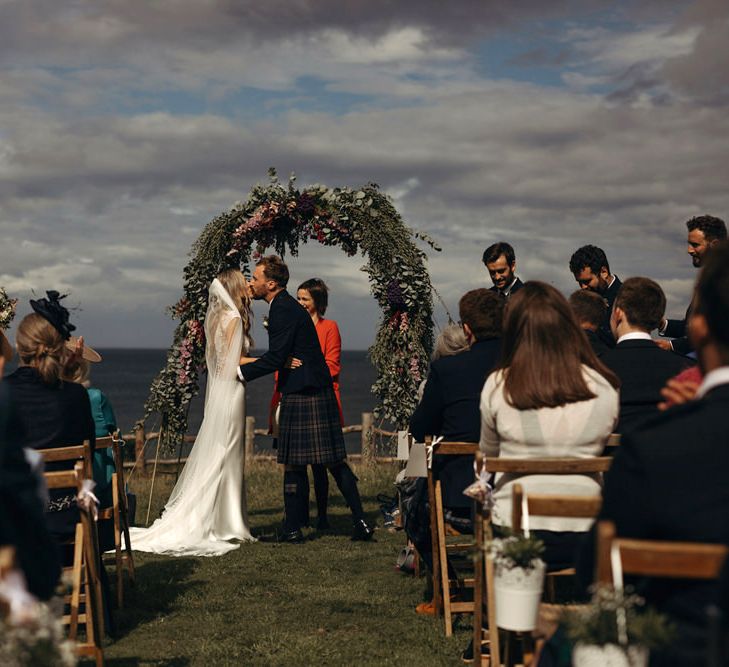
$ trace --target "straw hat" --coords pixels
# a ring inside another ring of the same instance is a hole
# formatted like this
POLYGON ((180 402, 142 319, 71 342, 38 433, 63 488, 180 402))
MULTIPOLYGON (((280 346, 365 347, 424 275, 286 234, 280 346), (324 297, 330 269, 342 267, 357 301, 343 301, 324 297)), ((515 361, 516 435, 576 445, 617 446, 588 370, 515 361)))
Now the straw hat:
MULTIPOLYGON (((101 355, 95 350, 84 342, 82 353, 82 358, 88 362, 95 363, 102 361, 101 355)), ((69 351, 74 352, 76 348, 79 338, 75 336, 71 336, 65 343, 66 347, 69 351)))
POLYGON ((4 359, 6 363, 12 359, 13 355, 13 349, 4 333, 0 330, 0 356, 4 359))

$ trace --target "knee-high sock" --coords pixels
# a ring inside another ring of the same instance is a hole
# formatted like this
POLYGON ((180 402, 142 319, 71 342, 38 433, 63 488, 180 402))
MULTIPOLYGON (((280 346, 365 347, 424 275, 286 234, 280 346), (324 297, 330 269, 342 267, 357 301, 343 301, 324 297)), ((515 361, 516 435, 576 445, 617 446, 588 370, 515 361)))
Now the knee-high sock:
POLYGON ((301 484, 299 489, 300 499, 300 524, 307 527, 310 525, 309 510, 309 502, 310 488, 307 470, 304 466, 302 471, 301 484))
POLYGON ((357 478, 346 463, 342 463, 334 466, 329 469, 333 476, 337 485, 352 513, 354 521, 364 519, 364 515, 357 485, 357 478))
POLYGON ((327 468, 323 465, 311 465, 314 482, 314 486, 317 508, 317 512, 319 519, 326 519, 327 515, 328 497, 329 485, 327 468))
POLYGON ((287 530, 291 531, 296 530, 301 528, 304 509, 303 506, 303 495, 305 487, 309 485, 306 476, 306 469, 296 468, 298 469, 285 470, 283 483, 284 497, 284 508, 285 512, 284 523, 287 530))

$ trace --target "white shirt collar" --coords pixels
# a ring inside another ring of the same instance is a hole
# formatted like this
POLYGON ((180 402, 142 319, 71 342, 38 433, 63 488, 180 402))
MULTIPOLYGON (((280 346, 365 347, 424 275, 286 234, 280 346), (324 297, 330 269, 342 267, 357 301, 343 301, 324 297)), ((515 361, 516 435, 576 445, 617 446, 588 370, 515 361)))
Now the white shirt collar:
POLYGON ((515 276, 513 280, 509 286, 504 289, 501 293, 504 297, 508 297, 513 287, 519 278, 515 276))
POLYGON ((619 337, 617 341, 617 345, 624 341, 631 340, 652 340, 650 334, 643 332, 629 332, 619 337))
POLYGON ((607 288, 608 289, 612 286, 616 279, 616 275, 614 274, 612 274, 611 280, 608 285, 607 288))
POLYGON ((720 385, 729 384, 729 366, 723 366, 709 372, 709 373, 705 375, 703 380, 696 393, 695 398, 700 399, 701 398, 712 389, 720 385))

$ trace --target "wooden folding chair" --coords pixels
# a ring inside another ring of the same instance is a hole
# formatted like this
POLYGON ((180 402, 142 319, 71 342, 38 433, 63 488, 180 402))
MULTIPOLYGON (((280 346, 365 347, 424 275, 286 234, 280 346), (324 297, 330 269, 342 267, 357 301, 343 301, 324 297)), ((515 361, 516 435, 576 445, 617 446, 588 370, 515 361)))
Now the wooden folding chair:
POLYGON ((613 583, 612 554, 615 548, 619 556, 623 574, 651 577, 710 580, 718 578, 725 560, 729 554, 729 546, 718 544, 626 538, 617 537, 614 523, 610 521, 599 521, 597 529, 597 567, 596 578, 598 583, 613 583))
MULTIPOLYGON (((69 613, 63 616, 63 623, 69 626, 69 638, 75 642, 78 655, 93 657, 98 667, 104 664, 103 652, 101 639, 103 632, 103 600, 99 575, 99 555, 95 521, 90 511, 79 506, 80 521, 76 526, 73 544, 73 566, 64 569, 64 573, 70 573, 72 584, 71 592, 64 600, 69 606, 69 613), (79 625, 85 626, 85 641, 78 641, 79 625)), ((72 471, 46 472, 44 476, 49 489, 72 490, 75 495, 81 491, 84 475, 84 465, 79 460, 72 471)))
MULTIPOLYGON (((124 570, 126 568, 130 583, 134 585, 135 577, 134 563, 129 532, 130 527, 124 473, 122 452, 120 445, 123 441, 119 431, 111 436, 103 438, 97 438, 96 443, 97 449, 112 447, 115 470, 112 476, 112 506, 99 510, 99 520, 113 520, 114 532, 114 550, 113 555, 116 571, 117 604, 119 609, 123 608, 124 598, 124 570), (122 536, 125 544, 122 548, 122 536)), ((109 553, 103 556, 113 556, 109 553)))
MULTIPOLYGON (((456 579, 450 579, 448 568, 448 554, 463 553, 473 551, 476 543, 472 538, 466 542, 448 543, 444 513, 441 481, 433 474, 432 465, 428 470, 428 492, 429 496, 433 570, 433 597, 436 614, 444 613, 445 635, 448 637, 452 636, 452 614, 463 613, 474 613, 474 602, 456 601, 451 600, 452 592, 456 589, 472 588, 474 584, 473 576, 463 577, 456 569, 456 579)), ((432 456, 453 456, 474 455, 478 450, 478 443, 453 442, 441 441, 434 445, 432 436, 426 436, 426 448, 432 448, 432 456)))
MULTIPOLYGON (((602 503, 602 496, 585 496, 550 494, 525 494, 521 484, 515 483, 512 488, 512 531, 518 534, 523 533, 523 517, 525 509, 529 516, 540 516, 572 518, 588 518, 595 519, 599 513, 602 503)), ((547 597, 551 603, 555 602, 555 585, 557 577, 570 576, 575 576, 575 567, 571 567, 547 573, 545 582, 547 590, 547 597)))
MULTIPOLYGON (((475 523, 474 530, 477 549, 474 566, 474 594, 473 645, 474 665, 493 665, 500 666, 500 646, 498 630, 495 618, 495 595, 493 583, 494 575, 492 558, 485 554, 485 545, 492 540, 492 529, 489 511, 484 507, 482 502, 475 500, 475 523), (482 646, 483 642, 488 642, 489 650, 489 655, 483 655, 482 646), (484 631, 483 622, 485 613, 488 621, 488 630, 484 631)), ((476 471, 480 474, 482 469, 484 457, 480 451, 475 453, 476 471)))
MULTIPOLYGON (((479 452, 476 456, 477 466, 485 465, 488 473, 510 473, 523 475, 540 474, 551 475, 596 474, 608 471, 612 462, 612 457, 600 457, 578 458, 573 457, 521 458, 483 457, 479 452)), ((481 655, 481 644, 483 637, 481 623, 477 624, 474 617, 474 664, 488 664, 500 667, 502 648, 496 623, 493 588, 493 562, 491 556, 485 556, 483 560, 483 570, 480 586, 476 589, 475 604, 483 611, 484 602, 486 602, 489 631, 489 659, 481 655)), ((491 517, 489 513, 481 512, 482 534, 489 539, 491 535, 491 517)), ((521 524, 521 516, 516 518, 521 524)))
POLYGON ((65 446, 61 447, 37 450, 42 456, 45 463, 68 462, 83 461, 83 474, 84 478, 91 479, 93 475, 92 460, 92 454, 89 440, 84 440, 83 445, 65 446))

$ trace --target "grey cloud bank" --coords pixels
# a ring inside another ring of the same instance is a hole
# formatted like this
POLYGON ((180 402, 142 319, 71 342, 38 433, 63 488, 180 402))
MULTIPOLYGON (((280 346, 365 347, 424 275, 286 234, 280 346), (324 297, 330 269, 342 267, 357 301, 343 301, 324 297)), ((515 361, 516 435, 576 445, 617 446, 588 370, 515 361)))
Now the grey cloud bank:
MULTIPOLYGON (((300 182, 354 186, 374 180, 393 195, 408 224, 439 239, 444 252, 429 255, 432 280, 454 315, 459 295, 489 280, 479 258, 485 245, 502 238, 515 244, 521 277, 548 280, 567 293, 577 286, 566 268, 572 250, 588 241, 602 246, 620 277, 641 274, 656 278, 667 292, 671 314, 683 313, 695 273, 685 252, 685 219, 705 211, 728 218, 726 48, 729 26, 726 2, 693 3, 643 3, 601 23, 578 24, 588 12, 606 8, 609 3, 462 3, 469 11, 442 4, 354 3, 346 16, 336 3, 297 3, 293 14, 277 5, 226 3, 74 3, 74 14, 53 3, 0 3, 0 225, 0 284, 24 300, 51 287, 67 291, 82 310, 74 315, 92 344, 103 346, 167 346, 173 325, 163 310, 181 295, 181 274, 190 246, 208 220, 240 198, 275 165, 283 177, 294 170, 300 182), (531 22, 567 54, 549 65, 561 75, 565 85, 484 74, 490 39, 518 38, 517 24, 531 22)), ((293 282, 317 275, 333 283, 331 315, 341 323, 346 348, 365 348, 371 343, 379 314, 369 295, 361 258, 348 259, 338 250, 309 246, 292 262, 293 282)))

